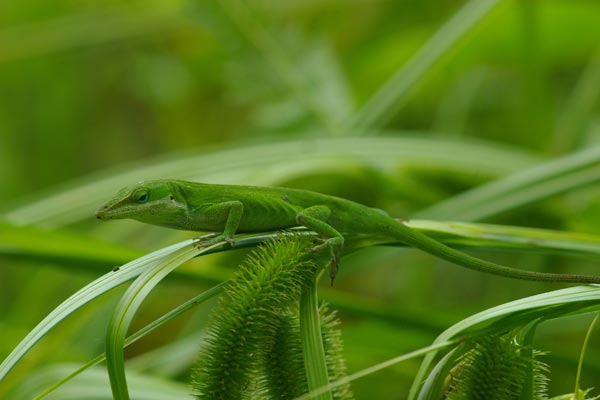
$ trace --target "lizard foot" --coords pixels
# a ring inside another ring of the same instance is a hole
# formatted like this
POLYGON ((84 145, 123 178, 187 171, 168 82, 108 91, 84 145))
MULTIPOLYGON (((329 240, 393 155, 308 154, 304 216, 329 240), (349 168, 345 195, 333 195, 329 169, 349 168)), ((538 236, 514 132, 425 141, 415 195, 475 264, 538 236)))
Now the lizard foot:
POLYGON ((330 276, 330 286, 333 286, 333 283, 337 274, 339 267, 339 257, 335 254, 332 252, 330 264, 330 272, 329 270, 330 276))
POLYGON ((194 244, 195 247, 199 249, 211 246, 220 242, 225 241, 232 247, 234 248, 235 242, 232 238, 228 237, 221 233, 209 233, 211 234, 204 235, 195 239, 197 240, 194 244))
POLYGON ((332 246, 331 239, 326 239, 318 237, 315 237, 313 240, 319 243, 318 245, 311 247, 305 249, 305 251, 314 252, 318 252, 328 247, 331 248, 332 246))
POLYGON ((344 242, 337 238, 322 239, 324 238, 314 238, 321 243, 311 248, 306 248, 305 251, 318 252, 328 247, 330 252, 329 273, 332 286, 335 278, 339 269, 339 262, 341 251, 344 242))

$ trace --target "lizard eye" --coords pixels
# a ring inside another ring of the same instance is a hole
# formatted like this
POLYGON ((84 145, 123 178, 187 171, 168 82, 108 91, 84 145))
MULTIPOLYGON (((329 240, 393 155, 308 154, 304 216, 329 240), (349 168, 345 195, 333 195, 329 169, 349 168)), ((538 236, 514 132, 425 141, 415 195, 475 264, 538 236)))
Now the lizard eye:
POLYGON ((136 197, 137 202, 141 204, 147 202, 149 198, 149 196, 148 192, 144 191, 137 194, 136 197))

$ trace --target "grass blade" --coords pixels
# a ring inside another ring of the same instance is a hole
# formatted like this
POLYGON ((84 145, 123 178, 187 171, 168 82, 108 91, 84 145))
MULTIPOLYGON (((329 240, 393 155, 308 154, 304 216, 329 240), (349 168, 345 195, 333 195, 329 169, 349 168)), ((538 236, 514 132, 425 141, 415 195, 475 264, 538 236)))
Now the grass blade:
MULTIPOLYGON (((123 347, 127 347, 185 312, 211 298, 221 293, 227 282, 223 282, 204 292, 196 296, 155 320, 134 333, 125 339, 123 347)), ((86 370, 98 364, 106 359, 106 353, 102 353, 66 376, 36 396, 33 400, 38 400, 43 398, 55 390, 86 370)))
POLYGON ((141 257, 144 253, 139 250, 64 231, 49 231, 30 226, 20 226, 0 221, 0 254, 8 256, 33 260, 42 260, 46 262, 55 262, 63 265, 78 266, 83 265, 87 268, 98 266, 106 269, 106 264, 121 264, 133 259, 141 257))
POLYGON ((0 43, 2 43, 0 54, 0 63, 7 62, 52 52, 68 50, 85 46, 92 46, 136 37, 140 37, 157 32, 179 30, 191 23, 180 14, 180 10, 169 6, 167 10, 163 7, 150 7, 142 9, 131 7, 115 7, 98 12, 88 12, 65 16, 38 23, 5 28, 0 31, 0 43))
MULTIPOLYGON (((154 375, 131 372, 130 379, 132 397, 136 399, 153 400, 193 400, 193 396, 190 395, 188 385, 154 375)), ((105 368, 96 367, 88 370, 69 385, 48 396, 48 400, 113 400, 105 368)), ((28 378, 28 384, 21 387, 3 399, 8 400, 15 400, 32 399, 41 387, 45 387, 50 383, 60 379, 75 367, 73 364, 59 364, 49 366, 33 372, 28 378)))
POLYGON ((199 250, 192 242, 171 253, 160 262, 145 270, 128 289, 117 306, 107 329, 106 344, 106 352, 107 366, 113 394, 115 398, 128 399, 129 395, 126 381, 123 350, 126 336, 129 326, 137 310, 145 298, 156 285, 173 270, 183 263, 202 253, 204 249, 199 250))
MULTIPOLYGON (((318 307, 317 290, 316 283, 306 289, 302 294, 300 301, 300 325, 301 339, 304 357, 304 362, 307 379, 308 389, 311 391, 329 384, 329 380, 322 334, 318 307)), ((315 398, 319 400, 332 400, 332 392, 329 390, 319 394, 315 398)))
POLYGON ((491 224, 454 222, 443 222, 427 220, 412 220, 404 223, 405 224, 442 242, 449 245, 484 250, 493 250, 527 252, 533 252, 543 254, 564 254, 578 256, 592 256, 596 257, 600 255, 600 236, 571 232, 491 224))
POLYGON ((496 0, 476 0, 469 2, 461 9, 427 41, 415 55, 391 78, 385 83, 357 113, 349 122, 346 129, 351 132, 363 132, 376 128, 381 128, 389 121, 403 104, 407 96, 408 91, 423 77, 442 56, 450 50, 479 22, 500 2, 496 0))
POLYGON ((420 357, 434 351, 437 351, 448 347, 455 344, 453 341, 436 343, 431 345, 411 352, 391 359, 357 372, 339 380, 319 388, 299 397, 294 400, 307 400, 312 399, 316 396, 328 391, 334 388, 351 382, 396 364, 413 358, 420 357))
MULTIPOLYGON (((544 293, 524 298, 497 306, 473 315, 452 326, 437 337, 433 344, 444 343, 466 336, 471 336, 488 332, 508 330, 528 323, 535 319, 546 320, 567 315, 580 314, 596 310, 600 305, 600 285, 587 285, 568 288, 544 293)), ((432 352, 426 356, 414 380, 409 395, 409 399, 415 399, 420 386, 437 352, 432 352)))
POLYGON ((600 316, 598 313, 594 318, 589 327, 586 333, 582 347, 578 363, 576 376, 575 381, 574 396, 577 396, 580 391, 580 386, 581 372, 583 368, 583 362, 585 354, 592 331, 600 316))
POLYGON ((588 64, 583 71, 570 96, 568 97, 563 109, 556 123, 553 150, 558 151, 569 151, 583 143, 587 133, 586 127, 593 121, 594 106, 598 101, 600 97, 600 49, 598 49, 592 57, 588 64))
POLYGON ((418 213, 418 218, 444 219, 451 215, 455 219, 465 221, 480 220, 579 187, 596 182, 600 179, 597 168, 600 164, 600 147, 597 146, 524 170, 450 198, 418 213))
POLYGON ((14 366, 33 346, 40 339, 55 326, 78 309, 87 303, 117 286, 134 278, 140 274, 145 270, 153 266, 161 263, 163 259, 173 252, 190 245, 192 241, 188 240, 156 251, 133 261, 121 267, 119 271, 115 272, 111 272, 92 282, 81 289, 71 296, 52 311, 34 328, 29 333, 14 349, 0 365, 0 383, 5 378, 8 373, 14 366))

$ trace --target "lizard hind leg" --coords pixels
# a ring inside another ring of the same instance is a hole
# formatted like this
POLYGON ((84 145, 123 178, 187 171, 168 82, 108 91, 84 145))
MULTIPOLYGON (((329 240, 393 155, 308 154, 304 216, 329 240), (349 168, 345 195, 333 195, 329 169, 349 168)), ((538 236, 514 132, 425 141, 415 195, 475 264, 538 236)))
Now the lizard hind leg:
POLYGON ((326 206, 319 205, 307 208, 299 212, 296 216, 297 223, 305 227, 314 231, 319 234, 322 243, 307 250, 315 252, 328 248, 330 253, 330 277, 332 285, 337 273, 339 266, 339 261, 344 243, 344 237, 332 226, 326 222, 332 211, 326 206))

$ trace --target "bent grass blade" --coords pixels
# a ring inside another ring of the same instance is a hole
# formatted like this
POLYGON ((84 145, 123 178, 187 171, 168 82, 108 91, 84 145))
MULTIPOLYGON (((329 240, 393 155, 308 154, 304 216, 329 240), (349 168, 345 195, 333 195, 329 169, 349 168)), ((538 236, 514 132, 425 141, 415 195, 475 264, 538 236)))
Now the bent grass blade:
POLYGON ((121 299, 115 310, 107 328, 106 345, 106 353, 107 367, 114 397, 127 400, 129 396, 125 372, 125 364, 124 351, 126 335, 131 322, 142 302, 157 284, 178 266, 198 255, 222 244, 218 244, 199 250, 192 244, 179 248, 143 272, 128 289, 121 299))
POLYGON ((80 308, 89 302, 112 289, 136 277, 146 270, 163 263, 165 258, 181 249, 192 246, 193 240, 187 240, 150 253, 123 266, 116 272, 110 272, 85 286, 67 299, 51 312, 34 328, 26 336, 14 349, 0 365, 0 383, 14 366, 39 340, 59 323, 80 308))

